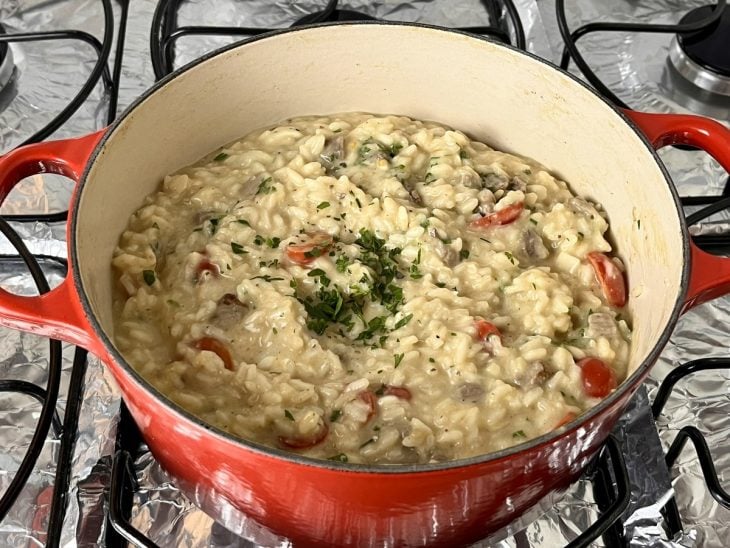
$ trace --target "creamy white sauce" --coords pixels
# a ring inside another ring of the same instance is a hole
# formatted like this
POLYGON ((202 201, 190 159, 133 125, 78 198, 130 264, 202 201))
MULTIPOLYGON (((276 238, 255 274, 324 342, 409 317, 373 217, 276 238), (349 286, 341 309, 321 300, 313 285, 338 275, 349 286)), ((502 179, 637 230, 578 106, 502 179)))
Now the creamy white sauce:
POLYGON ((113 258, 118 288, 115 304, 115 340, 126 359, 166 396, 205 421, 243 438, 319 458, 386 464, 443 461, 496 451, 548 432, 600 401, 586 394, 578 361, 590 355, 604 360, 619 381, 625 377, 631 333, 621 310, 608 305, 587 255, 593 251, 611 255, 606 217, 599 206, 573 196, 567 186, 534 161, 496 151, 446 127, 402 117, 349 114, 300 118, 252 134, 167 177, 130 220, 113 258))

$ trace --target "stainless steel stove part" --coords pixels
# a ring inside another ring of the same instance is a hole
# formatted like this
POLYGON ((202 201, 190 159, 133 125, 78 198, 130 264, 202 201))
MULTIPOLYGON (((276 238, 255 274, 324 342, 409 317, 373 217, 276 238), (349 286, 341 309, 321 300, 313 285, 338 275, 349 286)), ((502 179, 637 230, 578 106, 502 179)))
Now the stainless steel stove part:
MULTIPOLYGON (((706 91, 730 97, 730 10, 725 8, 719 20, 708 29, 691 33, 680 33, 674 39, 670 48, 669 56, 672 63, 679 73, 696 86, 706 91)), ((694 23, 703 19, 712 13, 715 6, 709 5, 690 10, 681 20, 680 24, 694 23)))

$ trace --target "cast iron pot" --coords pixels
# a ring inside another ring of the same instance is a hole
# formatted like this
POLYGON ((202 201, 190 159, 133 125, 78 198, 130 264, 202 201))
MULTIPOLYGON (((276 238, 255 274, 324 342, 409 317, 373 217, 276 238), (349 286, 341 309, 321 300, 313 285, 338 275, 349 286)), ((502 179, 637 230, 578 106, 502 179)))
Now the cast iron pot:
POLYGON ((77 139, 44 143, 16 149, 0 159, 0 186, 3 198, 20 178, 40 172, 59 172, 78 182, 68 220, 69 277, 58 287, 39 297, 22 297, 0 292, 0 324, 66 340, 89 349, 108 365, 151 451, 168 472, 192 489, 197 500, 224 500, 275 532, 302 544, 361 545, 458 545, 475 541, 513 521, 544 498, 574 481, 593 457, 663 348, 682 310, 730 291, 730 262, 701 252, 691 243, 676 192, 653 147, 681 143, 703 148, 730 170, 730 132, 720 124, 698 117, 620 112, 573 77, 532 56, 485 39, 437 28, 404 24, 360 23, 303 28, 265 35, 216 52, 170 75, 146 93, 106 130, 77 139), (599 405, 558 430, 498 453, 439 464, 381 467, 319 461, 240 440, 207 425, 166 399, 129 366, 113 344, 111 262, 113 249, 130 216, 165 175, 256 129, 297 115, 346 112, 394 113, 445 123, 497 148, 537 159, 570 183, 575 191, 604 205, 630 285, 629 309, 634 328, 630 377, 599 405))

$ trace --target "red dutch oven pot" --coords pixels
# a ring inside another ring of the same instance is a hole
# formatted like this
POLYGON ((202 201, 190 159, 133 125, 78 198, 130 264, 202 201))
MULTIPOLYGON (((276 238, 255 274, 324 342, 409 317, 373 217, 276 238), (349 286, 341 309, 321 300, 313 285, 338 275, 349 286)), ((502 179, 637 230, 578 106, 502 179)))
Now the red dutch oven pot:
POLYGON ((21 147, 0 158, 0 189, 4 198, 21 178, 40 172, 57 172, 77 181, 68 223, 69 277, 49 293, 27 298, 0 291, 0 324, 81 345, 100 357, 112 372, 130 410, 155 458, 211 512, 221 499, 270 529, 303 545, 458 545, 473 542, 509 523, 577 478, 601 445, 661 351, 682 311, 730 291, 730 261, 706 254, 692 244, 674 188, 654 149, 680 143, 704 149, 730 171, 730 131, 720 124, 695 116, 648 114, 617 110, 578 80, 535 57, 478 37, 421 25, 358 23, 335 26, 322 25, 265 35, 216 52, 176 72, 154 86, 106 130, 80 138, 21 147), (254 129, 297 115, 357 111, 403 114, 446 123, 496 147, 536 159, 570 183, 574 191, 598 201, 608 212, 618 253, 626 265, 630 291, 628 309, 634 326, 629 377, 600 405, 555 431, 498 453, 444 463, 385 467, 318 461, 238 439, 204 424, 160 394, 126 363, 113 344, 111 253, 132 212, 157 188, 162 177, 254 129))

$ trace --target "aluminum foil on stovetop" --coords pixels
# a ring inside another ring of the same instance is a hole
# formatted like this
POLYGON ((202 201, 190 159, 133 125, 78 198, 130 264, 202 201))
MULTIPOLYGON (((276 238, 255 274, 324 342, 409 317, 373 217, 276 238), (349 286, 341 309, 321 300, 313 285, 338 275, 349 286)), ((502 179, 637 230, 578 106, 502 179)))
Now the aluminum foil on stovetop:
MULTIPOLYGON (((667 474, 650 442, 657 436, 645 402, 637 401, 619 428, 633 485, 632 505, 625 518, 628 536, 634 546, 725 546, 730 514, 713 502, 702 484, 694 454, 688 448, 679 460, 681 473, 674 478, 687 532, 673 543, 665 539, 658 510, 669 493, 667 474)), ((115 386, 97 360, 90 359, 62 546, 103 545, 110 468, 119 399, 115 386)), ((141 488, 135 496, 132 523, 163 546, 249 546, 188 502, 146 451, 135 462, 141 488)), ((710 434, 719 472, 730 472, 728 444, 730 427, 727 377, 714 372, 680 383, 659 423, 665 445, 682 424, 697 423, 710 434)), ((691 358, 723 354, 730 317, 730 299, 724 299, 685 316, 652 376, 661 379, 674 365, 691 358)), ((560 546, 585 529, 597 513, 590 482, 582 479, 569 490, 562 502, 513 538, 489 545, 502 546, 560 546)), ((50 440, 20 502, 0 527, 0 545, 23 546, 43 544, 44 514, 50 506, 48 488, 52 482, 57 443, 50 440)), ((180 23, 284 25, 304 13, 307 6, 325 2, 264 1, 216 2, 214 10, 208 0, 184 2, 180 23)), ((630 104, 651 110, 672 110, 653 95, 650 80, 657 54, 642 51, 642 40, 622 37, 588 60, 609 72, 620 66, 614 89, 627 85, 637 96, 623 96, 630 104)), ((72 0, 67 2, 2 4, 0 20, 17 29, 31 29, 40 22, 56 27, 82 28, 101 36, 102 20, 100 4, 93 0, 72 0)), ((134 3, 128 26, 120 100, 121 107, 129 103, 153 82, 149 53, 149 28, 155 1, 147 0, 134 3)), ((420 20, 437 24, 473 25, 484 23, 478 1, 448 2, 448 9, 439 8, 436 2, 357 1, 343 4, 400 20, 420 20)), ((46 341, 2 330, 3 376, 18 376, 45 383, 46 341)), ((521 0, 517 3, 527 32, 530 50, 556 59, 560 40, 554 22, 554 3, 521 0)), ((653 14, 683 13, 685 3, 652 1, 636 5, 618 1, 586 0, 568 3, 572 25, 595 13, 607 18, 653 14)), ((671 153, 664 155, 679 185, 705 192, 717 191, 722 179, 719 169, 699 153, 671 153)), ((0 405, 13 411, 0 414, 0 439, 5 447, 19 449, 29 438, 37 405, 25 399, 0 395, 0 405)), ((19 212, 31 207, 54 208, 65 190, 56 183, 38 177, 5 203, 3 212, 19 212)), ((63 226, 30 225, 23 230, 33 252, 64 255, 63 226)), ((74 135, 96 128, 102 123, 103 99, 98 89, 94 98, 59 135, 74 135)), ((69 69, 59 71, 68 79, 69 89, 80 84, 92 64, 83 51, 64 50, 69 69)), ((178 51, 181 63, 219 44, 211 39, 187 38, 180 41, 178 51)), ((19 291, 30 291, 31 282, 18 265, 0 271, 0 284, 19 291)), ((16 118, 0 136, 0 148, 8 149, 23 137, 15 130, 27 122, 26 114, 10 114, 16 118)), ((254 524, 240 523, 239 529, 266 546, 285 545, 254 524)), ((0 455, 3 471, 16 469, 21 452, 13 449, 0 455)), ((607 44, 606 36, 580 43, 584 51, 607 44)), ((33 111, 56 104, 60 94, 50 103, 34 95, 33 111)), ((67 383, 72 353, 64 353, 64 379, 67 383)), ((8 483, 8 474, 0 477, 0 488, 8 483)), ((2 242, 0 253, 6 253, 8 243, 2 242)), ((656 382, 649 381, 650 395, 656 382)))

